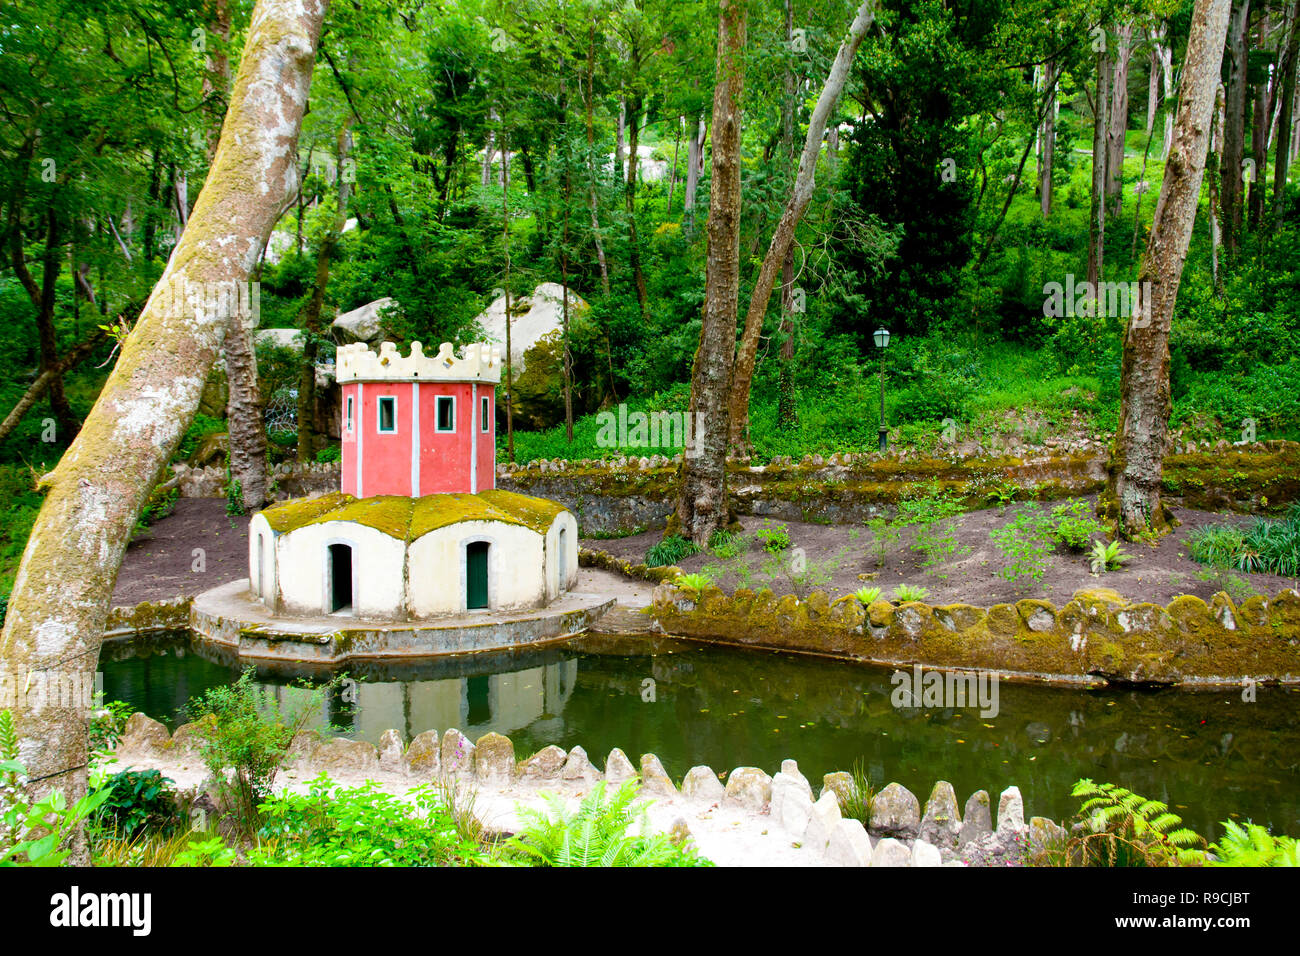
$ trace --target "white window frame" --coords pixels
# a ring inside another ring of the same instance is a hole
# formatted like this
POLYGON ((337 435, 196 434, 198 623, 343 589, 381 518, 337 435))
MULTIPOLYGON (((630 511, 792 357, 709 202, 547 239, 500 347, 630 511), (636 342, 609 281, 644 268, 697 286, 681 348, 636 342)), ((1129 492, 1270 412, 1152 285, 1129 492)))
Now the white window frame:
POLYGON ((445 434, 451 434, 456 432, 456 400, 454 396, 439 395, 435 396, 434 409, 434 422, 435 432, 445 434), (442 428, 440 422, 441 416, 439 410, 443 402, 451 402, 451 428, 442 428))
POLYGON ((354 396, 349 395, 346 400, 345 430, 350 433, 354 431, 354 396))
POLYGON ((377 397, 376 410, 376 417, 377 434, 398 434, 398 396, 392 395, 385 395, 377 397), (385 402, 392 402, 392 429, 383 428, 383 416, 382 409, 385 402))
POLYGON ((480 419, 481 417, 480 428, 481 432, 486 434, 490 432, 490 428, 491 414, 490 410, 489 397, 485 395, 481 396, 480 409, 480 419))

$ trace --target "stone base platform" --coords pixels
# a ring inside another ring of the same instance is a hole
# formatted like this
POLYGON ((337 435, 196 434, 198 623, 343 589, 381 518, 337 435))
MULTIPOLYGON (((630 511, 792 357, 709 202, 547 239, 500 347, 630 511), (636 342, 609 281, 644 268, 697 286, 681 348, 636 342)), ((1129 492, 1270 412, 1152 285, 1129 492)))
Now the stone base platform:
POLYGON ((513 612, 482 611, 415 622, 368 621, 340 615, 323 615, 291 618, 270 616, 262 605, 250 598, 248 580, 237 580, 206 591, 193 599, 189 622, 196 639, 236 651, 241 659, 296 662, 331 666, 355 659, 410 658, 505 650, 564 640, 584 631, 614 605, 616 599, 608 594, 569 592, 544 608, 513 612))

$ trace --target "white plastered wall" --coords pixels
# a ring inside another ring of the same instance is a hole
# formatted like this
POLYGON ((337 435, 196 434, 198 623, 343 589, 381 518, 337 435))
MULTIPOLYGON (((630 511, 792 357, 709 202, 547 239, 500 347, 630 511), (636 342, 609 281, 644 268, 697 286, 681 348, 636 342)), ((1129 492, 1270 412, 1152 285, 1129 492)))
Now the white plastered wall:
POLYGON ((545 602, 545 588, 543 550, 544 537, 531 529, 518 525, 493 521, 468 521, 447 526, 425 534, 411 545, 409 571, 410 606, 413 617, 460 613, 466 610, 467 545, 477 541, 488 542, 488 604, 491 611, 536 607, 545 602))
POLYGON ((361 524, 343 521, 328 521, 297 528, 280 536, 275 543, 282 609, 290 613, 313 614, 328 613, 329 577, 328 546, 332 544, 352 545, 353 615, 365 618, 399 620, 405 619, 405 546, 403 541, 361 524))
POLYGON ((276 552, 275 542, 277 535, 270 527, 264 516, 260 513, 251 518, 248 533, 249 561, 249 595, 254 600, 259 600, 273 613, 278 608, 278 590, 276 552), (262 591, 258 592, 258 548, 263 546, 262 591))

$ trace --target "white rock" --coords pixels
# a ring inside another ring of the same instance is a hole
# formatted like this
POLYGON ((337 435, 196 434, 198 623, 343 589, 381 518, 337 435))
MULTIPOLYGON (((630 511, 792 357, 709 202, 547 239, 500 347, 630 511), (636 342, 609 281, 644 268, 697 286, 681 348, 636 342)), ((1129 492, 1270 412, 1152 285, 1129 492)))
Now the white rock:
POLYGON ((869 865, 873 867, 906 867, 911 865, 912 855, 906 844, 892 838, 886 838, 879 841, 874 847, 869 865))
POLYGON ((841 819, 832 832, 826 851, 828 860, 832 863, 844 866, 864 867, 870 865, 872 854, 871 841, 865 828, 858 819, 841 819))
POLYGON ((618 748, 613 748, 608 756, 605 767, 605 778, 607 782, 616 786, 633 779, 637 776, 636 770, 622 750, 618 748))
POLYGON ((912 848, 911 859, 911 865, 915 867, 941 867, 943 862, 940 852, 937 847, 925 841, 917 839, 912 848))
POLYGON ((1023 799, 1017 786, 1011 786, 1004 790, 1000 796, 996 826, 996 832, 1000 837, 1009 835, 1025 829, 1023 799))
POLYGON ((685 777, 681 789, 682 795, 689 799, 713 803, 720 803, 725 795, 725 789, 714 771, 706 766, 692 767, 685 777))

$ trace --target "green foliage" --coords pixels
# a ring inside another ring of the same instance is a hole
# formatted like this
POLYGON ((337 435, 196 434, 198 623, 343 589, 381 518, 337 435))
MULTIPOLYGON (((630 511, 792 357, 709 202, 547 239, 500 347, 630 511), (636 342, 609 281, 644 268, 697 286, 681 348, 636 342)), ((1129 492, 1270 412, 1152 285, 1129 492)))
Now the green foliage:
POLYGON ((106 799, 90 822, 96 829, 114 837, 130 839, 140 831, 148 830, 164 834, 173 831, 178 823, 173 782, 155 769, 141 770, 127 769, 108 778, 105 784, 106 799))
POLYGON ((384 793, 373 781, 354 788, 338 787, 324 773, 312 781, 306 794, 281 793, 260 806, 263 822, 259 835, 260 845, 249 853, 249 864, 256 866, 469 866, 486 864, 490 856, 477 844, 462 838, 450 813, 431 783, 410 791, 413 801, 384 793))
POLYGON ((790 548, 791 542, 788 529, 785 525, 771 526, 765 526, 755 531, 755 535, 763 544, 764 550, 771 554, 777 554, 790 548))
POLYGON ((223 838, 217 835, 204 840, 194 840, 189 843, 187 848, 177 854, 172 865, 179 867, 210 868, 224 868, 236 865, 237 855, 235 850, 227 846, 223 838))
POLYGON ((679 535, 669 535, 647 550, 644 561, 645 565, 650 568, 671 566, 675 565, 684 558, 698 552, 698 547, 691 541, 679 535))
POLYGON ((868 520, 867 526, 871 533, 870 551, 875 558, 878 567, 883 566, 885 559, 889 553, 897 544, 901 537, 901 531, 899 527, 883 516, 878 516, 868 520))
POLYGON ((1089 556, 1090 567, 1094 575, 1109 571, 1117 570, 1130 560, 1131 556, 1122 550, 1120 541, 1116 540, 1111 542, 1095 541, 1089 556))
POLYGON ((924 600, 929 597, 929 590, 922 586, 916 586, 905 584, 899 584, 894 589, 894 601, 902 603, 909 602, 919 602, 924 600))
POLYGON ((1238 605, 1257 594, 1257 590, 1245 579, 1236 574, 1232 574, 1227 568, 1221 565, 1213 565, 1196 572, 1197 579, 1214 585, 1217 590, 1225 593, 1238 605))
POLYGON ((607 796, 605 781, 600 781, 582 801, 576 811, 569 814, 562 799, 553 794, 546 794, 547 812, 521 807, 518 812, 524 824, 519 834, 508 841, 509 847, 538 865, 559 867, 628 866, 649 867, 672 866, 708 866, 713 864, 700 857, 692 846, 677 847, 663 834, 650 835, 645 804, 636 804, 636 781, 627 781, 612 795, 607 796), (637 822, 641 836, 630 836, 627 831, 637 822))
POLYGON ((316 461, 319 463, 331 463, 341 461, 342 455, 342 447, 338 444, 331 444, 319 450, 316 455, 316 461))
POLYGON ((132 705, 122 701, 111 701, 103 704, 91 713, 88 730, 88 743, 90 751, 114 749, 120 741, 125 729, 125 723, 134 711, 132 705))
POLYGON ((1273 836, 1266 827, 1248 821, 1244 827, 1233 821, 1222 821, 1224 833, 1220 840, 1209 847, 1212 855, 1207 861, 1209 866, 1232 867, 1300 867, 1300 841, 1286 836, 1273 836))
POLYGON ((296 734, 306 725, 323 694, 320 689, 314 689, 296 709, 286 714, 275 696, 262 694, 253 682, 253 670, 250 666, 233 684, 211 688, 189 703, 189 718, 201 724, 197 731, 202 759, 229 799, 238 825, 251 835, 260 825, 258 805, 270 796, 270 786, 296 734))
POLYGON ((30 803, 24 791, 26 768, 19 760, 17 735, 10 711, 0 711, 0 867, 49 867, 62 865, 71 853, 70 844, 79 827, 89 819, 109 797, 109 792, 92 779, 86 795, 70 806, 62 791, 52 790, 35 803, 30 803))
POLYGON ((1147 799, 1125 788, 1109 783, 1096 784, 1087 778, 1077 781, 1072 790, 1072 796, 1083 800, 1079 813, 1085 831, 1071 839, 1067 845, 1067 858, 1079 866, 1136 867, 1194 865, 1203 861, 1205 840, 1182 824, 1182 820, 1161 801, 1147 799))
POLYGON ((1189 553, 1199 563, 1234 569, 1249 573, 1272 573, 1290 577, 1300 577, 1300 507, 1293 506, 1287 517, 1279 520, 1259 518, 1244 530, 1232 525, 1205 526, 1193 530, 1189 538, 1189 553))
POLYGON ((1072 499, 1053 508, 1051 515, 1052 523, 1050 533, 1053 539, 1071 551, 1081 552, 1087 548, 1093 536, 1102 533, 1104 529, 1092 514, 1092 509, 1088 502, 1078 499, 1072 499))
POLYGON ((748 540, 742 535, 719 528, 714 531, 710 537, 708 545, 710 551, 716 556, 725 560, 736 557, 748 549, 748 540))
POLYGON ((1014 519, 1002 527, 990 532, 990 536, 1007 563, 996 572, 1008 582, 1027 581, 1040 581, 1046 572, 1046 560, 1053 547, 1053 528, 1052 519, 1045 515, 1037 504, 1028 504, 1018 509, 1014 519))
POLYGON ((881 587, 864 587, 859 589, 855 592, 855 596, 861 602, 864 607, 869 605, 880 599, 882 592, 881 587))
POLYGON ((173 463, 184 462, 197 450, 203 439, 211 435, 226 432, 226 423, 221 419, 205 415, 197 412, 187 428, 172 458, 173 463))
POLYGON ((875 792, 875 786, 862 759, 856 759, 853 764, 851 772, 852 785, 848 793, 842 797, 841 811, 845 818, 857 820, 869 829, 871 822, 871 807, 875 792))
POLYGON ((713 578, 704 573, 690 573, 679 576, 677 580, 678 587, 697 593, 714 584, 713 578))

